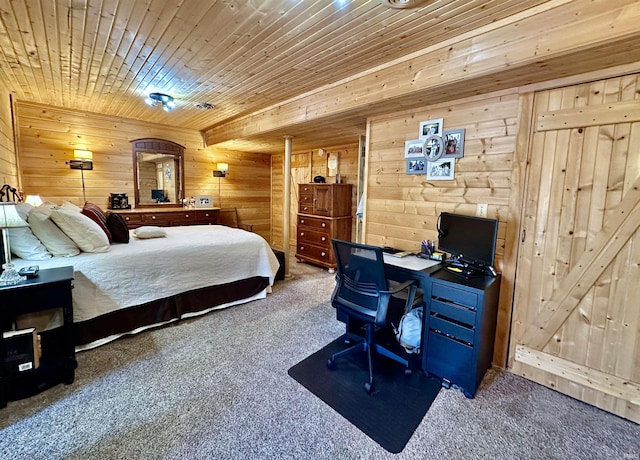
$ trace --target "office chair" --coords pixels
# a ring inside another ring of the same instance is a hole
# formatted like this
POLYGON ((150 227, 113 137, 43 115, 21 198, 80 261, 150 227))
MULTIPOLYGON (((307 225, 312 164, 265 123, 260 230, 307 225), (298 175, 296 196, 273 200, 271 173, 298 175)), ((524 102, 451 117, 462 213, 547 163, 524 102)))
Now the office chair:
POLYGON ((409 311, 414 305, 417 282, 413 279, 390 289, 384 271, 383 250, 379 247, 332 239, 337 265, 336 284, 330 301, 337 310, 337 319, 346 323, 345 339, 353 339, 356 344, 331 356, 327 363, 328 369, 335 369, 336 359, 351 353, 366 351, 368 358, 369 379, 364 386, 366 392, 370 394, 373 390, 372 350, 405 366, 405 374, 410 375, 411 371, 408 360, 394 353, 375 342, 375 332, 388 324, 390 314, 396 314, 398 319, 405 311, 409 311), (362 326, 365 331, 364 337, 352 332, 353 326, 352 322, 362 326), (406 300, 395 295, 407 290, 406 300))

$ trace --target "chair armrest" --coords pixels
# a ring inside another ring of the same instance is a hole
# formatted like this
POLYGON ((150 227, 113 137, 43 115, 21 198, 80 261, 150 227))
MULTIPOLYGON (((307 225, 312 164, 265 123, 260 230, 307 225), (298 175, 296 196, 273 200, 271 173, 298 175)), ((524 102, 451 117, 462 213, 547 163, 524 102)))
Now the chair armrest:
POLYGON ((386 291, 380 291, 381 293, 390 294, 392 295, 397 293, 405 289, 410 286, 418 283, 418 281, 416 280, 408 280, 386 291))

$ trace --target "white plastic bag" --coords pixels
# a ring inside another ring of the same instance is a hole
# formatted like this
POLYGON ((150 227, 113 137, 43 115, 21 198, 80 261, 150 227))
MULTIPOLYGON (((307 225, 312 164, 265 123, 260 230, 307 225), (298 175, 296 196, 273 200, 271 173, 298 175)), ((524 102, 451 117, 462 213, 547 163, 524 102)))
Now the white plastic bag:
POLYGON ((397 328, 392 324, 396 338, 400 344, 407 352, 412 354, 420 352, 422 333, 422 324, 423 312, 422 308, 416 308, 403 315, 397 328))

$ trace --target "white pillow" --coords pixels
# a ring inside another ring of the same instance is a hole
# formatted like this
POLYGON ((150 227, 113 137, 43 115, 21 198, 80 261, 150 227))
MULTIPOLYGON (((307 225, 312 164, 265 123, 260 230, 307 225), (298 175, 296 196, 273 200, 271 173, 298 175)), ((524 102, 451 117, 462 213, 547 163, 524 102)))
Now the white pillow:
POLYGON ((34 235, 41 241, 49 252, 54 256, 69 257, 78 255, 80 251, 76 243, 72 240, 43 212, 36 212, 37 207, 28 214, 28 222, 34 235))
POLYGON ((166 231, 162 228, 155 226, 143 226, 133 230, 133 236, 142 239, 162 237, 167 237, 166 231))
POLYGON ((16 204, 16 209, 20 217, 21 218, 26 222, 28 219, 28 214, 34 207, 28 203, 24 202, 21 202, 16 204))
POLYGON ((10 249, 13 254, 18 257, 25 260, 45 260, 51 258, 52 256, 47 250, 47 249, 33 234, 31 229, 27 227, 21 228, 8 228, 10 249))
POLYGON ((107 236, 100 226, 84 214, 66 209, 60 208, 51 210, 51 219, 67 236, 73 240, 82 251, 91 253, 106 252, 109 250, 110 244, 107 236))
POLYGON ((61 208, 69 210, 71 211, 80 212, 82 211, 82 208, 76 205, 75 204, 65 200, 63 200, 61 208))

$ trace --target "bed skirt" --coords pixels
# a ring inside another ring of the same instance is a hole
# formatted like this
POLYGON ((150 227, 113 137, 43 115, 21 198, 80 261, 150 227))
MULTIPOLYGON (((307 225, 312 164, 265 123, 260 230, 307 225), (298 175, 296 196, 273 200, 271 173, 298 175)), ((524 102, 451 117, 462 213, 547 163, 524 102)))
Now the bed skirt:
POLYGON ((256 276, 247 279, 185 292, 174 296, 111 312, 92 319, 80 322, 74 324, 75 332, 75 341, 77 351, 93 348, 113 340, 123 335, 136 333, 142 330, 167 323, 224 306, 250 301, 269 286, 269 278, 256 276))

